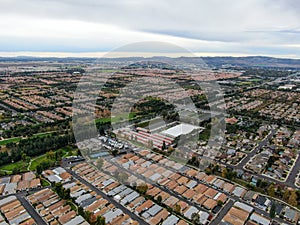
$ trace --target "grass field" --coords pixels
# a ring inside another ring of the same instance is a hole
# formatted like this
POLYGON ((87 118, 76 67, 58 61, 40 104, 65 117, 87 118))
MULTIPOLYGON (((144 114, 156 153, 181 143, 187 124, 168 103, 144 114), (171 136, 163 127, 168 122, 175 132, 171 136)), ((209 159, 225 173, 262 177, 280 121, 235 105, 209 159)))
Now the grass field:
POLYGON ((255 79, 250 79, 251 82, 260 82, 262 80, 258 78, 253 78, 255 79))
MULTIPOLYGON (((0 170, 6 171, 11 173, 16 169, 20 169, 21 172, 23 172, 27 171, 28 163, 23 161, 19 161, 17 162, 5 165, 0 167, 0 170)), ((45 158, 46 160, 46 154, 39 156, 32 159, 32 162, 30 168, 29 166, 29 170, 35 170, 38 164, 39 165, 45 158)))
POLYGON ((46 154, 39 156, 33 159, 29 168, 29 170, 33 171, 36 170, 37 166, 43 161, 46 160, 47 156, 46 154))
MULTIPOLYGON (((17 162, 8 164, 0 167, 0 171, 2 171, 10 174, 16 169, 20 169, 20 173, 21 172, 29 171, 27 169, 29 164, 23 161, 19 161, 17 162)), ((47 159, 47 155, 45 154, 32 158, 29 170, 34 171, 35 171, 37 167, 42 161, 47 159)), ((77 148, 73 148, 69 146, 63 148, 61 148, 62 152, 62 154, 64 157, 76 155, 77 153, 77 148)))
POLYGON ((127 113, 111 117, 105 118, 101 118, 95 119, 96 124, 97 123, 101 122, 102 123, 110 122, 114 123, 122 121, 129 119, 133 119, 135 115, 136 114, 132 112, 128 114, 127 113))
POLYGON ((23 161, 19 161, 17 162, 5 165, 0 167, 0 170, 5 171, 9 172, 7 173, 11 173, 16 169, 20 169, 21 172, 27 171, 27 165, 29 165, 25 162, 23 161))
POLYGON ((238 83, 239 86, 246 85, 251 85, 253 83, 250 81, 244 81, 246 82, 242 82, 238 83))
POLYGON ((99 71, 104 72, 111 73, 119 72, 122 70, 108 69, 104 69, 99 71))
POLYGON ((34 134, 33 137, 40 137, 51 136, 53 132, 45 132, 47 133, 42 133, 34 134))
MULTIPOLYGON (((42 161, 47 159, 47 155, 45 154, 40 156, 39 156, 33 159, 29 168, 29 170, 34 171, 35 171, 37 167, 42 161)), ((69 156, 73 156, 77 154, 77 149, 75 148, 69 147, 71 146, 68 146, 64 147, 58 150, 62 150, 62 156, 65 157, 69 156)))
POLYGON ((43 179, 41 179, 41 185, 44 187, 52 185, 47 181, 48 180, 43 179))
MULTIPOLYGON (((0 146, 3 145, 5 145, 9 143, 16 143, 18 142, 23 138, 19 137, 15 137, 13 138, 2 140, 0 142, 0 146)), ((45 133, 40 133, 32 135, 34 137, 44 137, 50 135, 52 135, 50 134, 54 132, 47 132, 45 133)))
POLYGON ((67 146, 62 148, 61 149, 63 153, 62 155, 64 156, 62 157, 73 156, 77 155, 77 148, 69 147, 71 146, 67 146))
POLYGON ((21 137, 14 137, 16 138, 12 138, 3 140, 0 141, 0 145, 5 145, 9 143, 15 143, 20 141, 21 139, 21 137))

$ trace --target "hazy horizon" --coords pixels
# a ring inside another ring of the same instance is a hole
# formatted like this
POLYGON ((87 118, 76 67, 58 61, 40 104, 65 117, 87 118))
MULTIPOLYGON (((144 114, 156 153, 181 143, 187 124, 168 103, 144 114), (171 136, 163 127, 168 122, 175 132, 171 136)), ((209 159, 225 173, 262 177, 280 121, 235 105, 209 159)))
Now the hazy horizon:
POLYGON ((22 51, 18 52, 0 52, 0 57, 37 57, 42 58, 46 57, 55 58, 115 58, 138 57, 145 57, 145 58, 158 56, 175 58, 182 57, 268 57, 286 59, 300 59, 300 56, 288 55, 274 55, 262 54, 264 55, 256 54, 242 54, 220 53, 192 53, 192 55, 189 53, 182 53, 184 54, 176 53, 161 53, 157 52, 153 53, 134 52, 126 53, 125 52, 119 53, 115 52, 112 54, 108 52, 25 52, 22 51))

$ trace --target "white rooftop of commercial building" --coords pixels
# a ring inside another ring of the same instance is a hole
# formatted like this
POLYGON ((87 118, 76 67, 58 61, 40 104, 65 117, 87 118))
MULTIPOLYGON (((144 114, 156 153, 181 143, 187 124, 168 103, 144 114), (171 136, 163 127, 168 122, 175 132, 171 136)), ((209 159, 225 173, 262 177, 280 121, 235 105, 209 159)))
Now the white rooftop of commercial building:
POLYGON ((199 129, 202 127, 192 125, 190 124, 180 123, 182 124, 179 124, 166 130, 161 132, 163 134, 168 135, 172 137, 177 137, 179 136, 188 134, 197 129, 199 129))

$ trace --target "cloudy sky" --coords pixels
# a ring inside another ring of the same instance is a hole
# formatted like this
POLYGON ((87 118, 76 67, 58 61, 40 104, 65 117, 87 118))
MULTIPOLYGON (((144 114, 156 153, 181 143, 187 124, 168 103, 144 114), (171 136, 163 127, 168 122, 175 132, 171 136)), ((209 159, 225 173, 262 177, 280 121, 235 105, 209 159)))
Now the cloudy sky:
MULTIPOLYGON (((0 0, 0 55, 29 54, 33 52, 39 52, 39 54, 62 55, 69 53, 69 55, 92 55, 98 52, 108 52, 125 45, 136 42, 159 41, 175 44, 199 55, 264 55, 282 57, 300 58, 300 1, 296 0, 165 0, 158 1, 150 0, 25 0, 0 0)), ((141 47, 138 52, 145 52, 141 47)))

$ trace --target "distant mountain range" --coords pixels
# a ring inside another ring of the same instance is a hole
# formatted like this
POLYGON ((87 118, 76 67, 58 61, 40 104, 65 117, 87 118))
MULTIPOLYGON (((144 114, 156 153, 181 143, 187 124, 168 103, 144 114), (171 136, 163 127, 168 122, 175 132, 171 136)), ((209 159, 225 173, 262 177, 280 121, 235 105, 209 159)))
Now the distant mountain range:
POLYGON ((275 58, 270 57, 258 56, 253 56, 249 57, 209 57, 203 58, 205 62, 209 65, 219 67, 223 65, 229 65, 237 67, 271 67, 276 68, 280 67, 285 68, 300 68, 300 59, 275 58))
POLYGON ((158 61, 175 65, 198 65, 205 66, 206 64, 210 67, 214 67, 218 68, 225 67, 229 68, 232 67, 239 67, 243 68, 247 67, 264 68, 281 68, 300 69, 300 59, 277 58, 260 56, 238 57, 180 57, 176 58, 164 57, 154 57, 146 58, 142 57, 120 58, 61 58, 49 57, 45 58, 39 57, 31 57, 21 56, 19 57, 0 57, 0 62, 15 62, 44 61, 67 62, 76 62, 80 61, 90 63, 96 62, 99 63, 103 62, 104 63, 118 62, 122 63, 138 61, 158 61))

